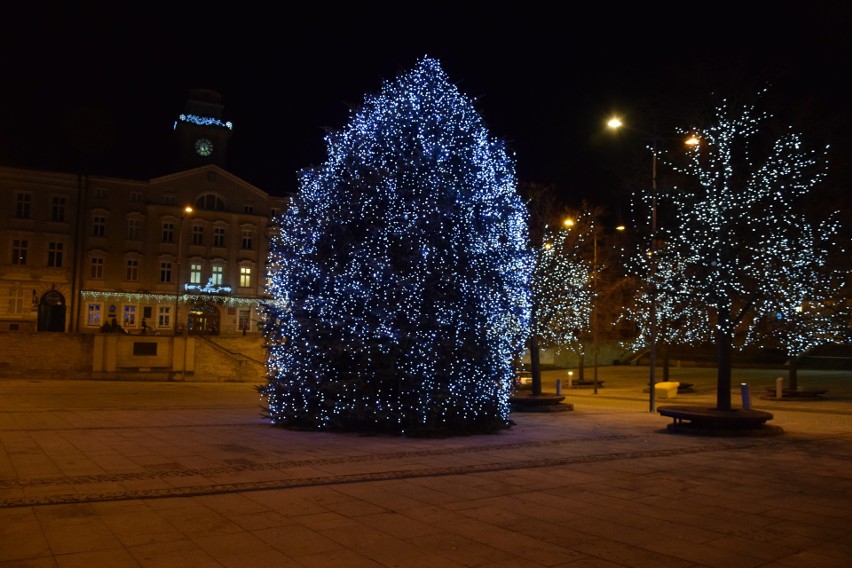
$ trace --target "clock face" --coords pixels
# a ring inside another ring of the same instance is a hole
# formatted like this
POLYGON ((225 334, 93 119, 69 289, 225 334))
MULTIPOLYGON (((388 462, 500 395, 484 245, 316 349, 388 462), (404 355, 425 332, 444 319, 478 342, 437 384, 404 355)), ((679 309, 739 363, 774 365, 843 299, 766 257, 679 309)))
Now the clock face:
POLYGON ((211 141, 206 138, 199 138, 195 143, 195 149, 198 154, 202 156, 208 156, 212 153, 213 149, 213 145, 211 141))

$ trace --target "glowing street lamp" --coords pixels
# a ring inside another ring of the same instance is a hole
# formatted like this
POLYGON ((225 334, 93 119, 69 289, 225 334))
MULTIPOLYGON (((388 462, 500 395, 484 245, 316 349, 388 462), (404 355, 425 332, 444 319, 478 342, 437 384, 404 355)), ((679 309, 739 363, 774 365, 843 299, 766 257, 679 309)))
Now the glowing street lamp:
MULTIPOLYGON (((654 413, 655 405, 655 382, 657 318, 657 300, 656 277, 657 260, 656 256, 657 230, 657 145, 660 137, 634 127, 628 127, 632 130, 635 130, 651 138, 653 145, 651 154, 652 160, 651 167, 652 171, 651 192, 652 199, 651 210, 651 239, 649 255, 650 259, 649 270, 650 322, 649 369, 649 411, 654 413)), ((613 117, 606 124, 611 129, 616 130, 625 126, 621 119, 617 117, 613 117)), ((683 142, 690 146, 696 146, 701 142, 694 134, 683 142)))
POLYGON ((178 240, 176 260, 176 273, 175 278, 176 282, 175 305, 175 313, 174 332, 176 336, 178 332, 179 317, 179 301, 181 282, 181 274, 182 252, 183 246, 182 242, 184 219, 193 212, 193 208, 188 205, 183 208, 179 221, 178 228, 178 240))
MULTIPOLYGON (((593 337, 593 393, 598 394, 598 355, 599 351, 598 334, 599 321, 598 320, 598 303, 597 299, 598 293, 598 287, 597 283, 598 279, 598 223, 593 223, 593 283, 592 312, 593 316, 591 324, 593 337)), ((619 225, 613 229, 620 232, 625 230, 625 226, 619 225)))
MULTIPOLYGON (((592 220, 593 252, 593 266, 591 275, 592 281, 592 296, 589 326, 593 339, 593 390, 594 394, 598 394, 598 355, 599 351, 598 346, 598 304, 597 300, 598 292, 598 245, 599 229, 608 227, 602 227, 594 220, 592 220)), ((569 229, 575 225, 574 219, 570 218, 566 218, 563 222, 564 226, 569 229)), ((626 229, 624 225, 620 225, 610 228, 620 232, 626 229)))

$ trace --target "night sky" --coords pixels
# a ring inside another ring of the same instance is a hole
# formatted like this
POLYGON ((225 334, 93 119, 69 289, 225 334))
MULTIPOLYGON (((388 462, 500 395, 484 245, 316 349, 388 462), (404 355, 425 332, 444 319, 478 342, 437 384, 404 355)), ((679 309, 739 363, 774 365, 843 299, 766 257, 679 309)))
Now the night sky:
POLYGON ((832 144, 831 184, 847 187, 852 151, 850 121, 852 52, 850 7, 844 2, 779 2, 767 13, 745 12, 747 3, 638 3, 631 9, 531 3, 457 13, 458 3, 422 3, 410 8, 318 5, 293 10, 288 3, 193 4, 186 8, 116 8, 116 3, 86 3, 88 7, 18 8, 4 20, 2 86, 0 90, 0 164, 144 179, 165 174, 174 120, 183 109, 189 89, 210 88, 223 94, 226 120, 234 121, 231 172, 278 196, 296 190, 298 170, 325 161, 325 130, 344 128, 350 109, 426 55, 438 58, 454 83, 476 103, 488 129, 515 153, 519 181, 552 185, 570 204, 586 198, 603 203, 624 191, 625 178, 636 180, 645 142, 638 131, 615 138, 602 127, 608 115, 618 112, 639 129, 669 134, 706 118, 722 96, 738 102, 769 85, 769 108, 816 147, 832 144))

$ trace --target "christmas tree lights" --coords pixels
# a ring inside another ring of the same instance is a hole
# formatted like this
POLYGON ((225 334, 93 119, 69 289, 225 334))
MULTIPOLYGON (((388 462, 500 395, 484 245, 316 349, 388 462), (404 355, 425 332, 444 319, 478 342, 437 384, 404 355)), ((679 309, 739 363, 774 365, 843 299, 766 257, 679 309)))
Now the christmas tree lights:
POLYGON ((366 96, 362 108, 352 113, 347 127, 326 137, 328 159, 323 165, 301 172, 299 192, 280 222, 270 247, 268 291, 272 300, 262 305, 268 352, 268 382, 259 389, 271 422, 287 427, 322 430, 372 430, 411 436, 490 432, 509 427, 509 397, 514 374, 512 363, 522 352, 530 315, 532 255, 527 246, 527 212, 516 191, 515 168, 503 144, 489 135, 471 101, 451 84, 437 60, 426 57, 394 81, 384 83, 379 94, 366 96))

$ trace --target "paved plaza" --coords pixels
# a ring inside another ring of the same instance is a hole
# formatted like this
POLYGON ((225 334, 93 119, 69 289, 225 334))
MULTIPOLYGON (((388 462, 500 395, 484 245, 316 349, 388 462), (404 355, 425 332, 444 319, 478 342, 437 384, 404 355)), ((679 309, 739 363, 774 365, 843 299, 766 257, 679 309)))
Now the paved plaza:
MULTIPOLYGON (((852 371, 799 371, 800 387, 827 388, 827 394, 817 400, 774 400, 766 395, 780 371, 735 369, 732 402, 741 406, 741 382, 748 384, 752 408, 768 411, 783 434, 771 436, 701 436, 667 432, 670 420, 650 410, 647 367, 602 367, 599 388, 568 389, 566 371, 544 372, 544 392, 555 392, 558 378, 570 412, 513 412, 514 427, 498 434, 440 439, 422 439, 290 431, 270 425, 261 415, 261 401, 252 383, 154 382, 0 379, 0 567, 405 567, 537 567, 656 568, 847 567, 852 561, 852 371)), ((715 406, 714 369, 672 369, 672 380, 692 383, 695 390, 655 404, 715 406)))

